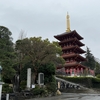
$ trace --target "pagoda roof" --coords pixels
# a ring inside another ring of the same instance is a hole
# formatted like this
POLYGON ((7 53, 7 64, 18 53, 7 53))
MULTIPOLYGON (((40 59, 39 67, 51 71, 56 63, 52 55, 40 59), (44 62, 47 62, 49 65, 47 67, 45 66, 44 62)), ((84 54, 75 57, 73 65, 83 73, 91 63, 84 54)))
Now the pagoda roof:
POLYGON ((74 30, 70 32, 65 32, 61 34, 54 36, 54 37, 60 41, 63 40, 60 38, 68 36, 72 36, 76 37, 80 40, 84 38, 80 36, 76 31, 77 30, 74 30))
POLYGON ((77 63, 65 63, 64 65, 60 64, 57 66, 57 69, 64 68, 62 67, 69 68, 85 68, 83 69, 89 68, 81 64, 76 62, 77 63))
POLYGON ((73 53, 71 54, 64 54, 61 56, 65 59, 66 58, 71 58, 78 59, 82 61, 86 61, 86 59, 80 55, 78 54, 73 53))
POLYGON ((66 43, 74 42, 72 43, 76 44, 80 46, 84 46, 85 45, 76 38, 72 38, 68 40, 66 40, 59 42, 59 45, 66 43))
POLYGON ((85 53, 85 51, 78 46, 72 46, 74 45, 70 46, 66 46, 62 48, 62 51, 71 50, 77 51, 78 52, 82 54, 83 53, 85 53))
POLYGON ((79 67, 83 68, 87 68, 87 67, 79 63, 74 64, 72 63, 65 63, 64 66, 65 67, 69 68, 67 67, 71 68, 69 67, 79 68, 79 67))

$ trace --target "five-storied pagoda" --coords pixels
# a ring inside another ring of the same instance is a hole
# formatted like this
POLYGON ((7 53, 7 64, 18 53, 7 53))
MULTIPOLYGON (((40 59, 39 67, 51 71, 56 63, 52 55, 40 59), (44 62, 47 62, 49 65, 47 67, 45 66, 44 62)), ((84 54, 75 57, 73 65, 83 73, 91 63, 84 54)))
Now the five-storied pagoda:
POLYGON ((67 27, 66 32, 58 35, 54 36, 56 39, 60 41, 59 44, 61 46, 63 54, 62 55, 63 59, 65 60, 65 64, 63 65, 61 65, 57 66, 57 70, 61 71, 62 67, 64 70, 63 70, 67 76, 81 76, 85 74, 87 71, 89 75, 93 75, 94 73, 92 70, 85 66, 81 64, 82 61, 86 61, 86 59, 80 55, 86 52, 82 49, 80 48, 85 45, 79 40, 81 40, 84 38, 80 36, 75 30, 71 31, 70 28, 70 22, 68 12, 66 17, 67 19, 67 27))

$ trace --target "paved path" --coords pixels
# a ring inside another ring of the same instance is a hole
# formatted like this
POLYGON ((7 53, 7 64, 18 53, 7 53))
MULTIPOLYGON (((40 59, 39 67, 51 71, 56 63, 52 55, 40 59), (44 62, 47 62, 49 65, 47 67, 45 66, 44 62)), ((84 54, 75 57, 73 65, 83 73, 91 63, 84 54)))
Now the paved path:
POLYGON ((100 100, 100 94, 88 94, 84 93, 86 94, 80 93, 65 93, 59 96, 50 97, 40 98, 26 99, 27 100, 100 100))

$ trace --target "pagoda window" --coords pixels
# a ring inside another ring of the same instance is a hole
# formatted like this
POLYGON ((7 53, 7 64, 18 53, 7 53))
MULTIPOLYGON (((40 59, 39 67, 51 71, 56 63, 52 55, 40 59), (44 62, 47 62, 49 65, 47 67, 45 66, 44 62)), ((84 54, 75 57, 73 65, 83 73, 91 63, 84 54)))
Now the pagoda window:
POLYGON ((73 58, 72 59, 71 57, 70 62, 73 62, 73 58))
POLYGON ((68 46, 68 42, 67 45, 65 46, 68 46))
POLYGON ((69 55, 69 50, 68 53, 69 55))
POLYGON ((71 43, 69 43, 69 46, 71 46, 71 43))
POLYGON ((68 64, 69 60, 69 59, 67 59, 66 61, 68 64))
POLYGON ((64 44, 64 47, 66 47, 66 44, 64 44))
POLYGON ((71 53, 73 53, 71 49, 70 52, 71 53))
POLYGON ((62 40, 63 42, 63 38, 62 36, 62 40))

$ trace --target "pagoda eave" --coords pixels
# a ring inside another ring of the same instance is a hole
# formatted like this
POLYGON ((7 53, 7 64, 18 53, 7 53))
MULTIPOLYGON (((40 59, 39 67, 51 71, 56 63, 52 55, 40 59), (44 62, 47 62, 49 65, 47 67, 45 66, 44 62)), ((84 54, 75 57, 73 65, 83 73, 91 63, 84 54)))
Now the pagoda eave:
POLYGON ((53 36, 60 41, 63 40, 60 38, 64 37, 69 36, 75 36, 80 40, 84 38, 80 36, 76 31, 76 30, 69 32, 65 32, 59 35, 53 36))
POLYGON ((64 63, 66 64, 57 66, 57 69, 65 68, 69 69, 68 68, 70 69, 71 68, 81 68, 86 69, 87 67, 81 64, 77 63, 64 63))
POLYGON ((62 41, 59 42, 59 45, 61 45, 65 43, 68 43, 73 42, 71 43, 76 44, 80 46, 84 46, 85 45, 76 38, 71 38, 73 39, 70 39, 62 41))
POLYGON ((66 55, 65 54, 61 56, 65 59, 74 57, 76 59, 80 59, 82 61, 86 61, 86 59, 78 54, 72 54, 74 53, 66 55))
POLYGON ((81 54, 87 52, 77 46, 67 46, 69 47, 65 46, 62 48, 62 51, 70 50, 79 51, 81 54))

